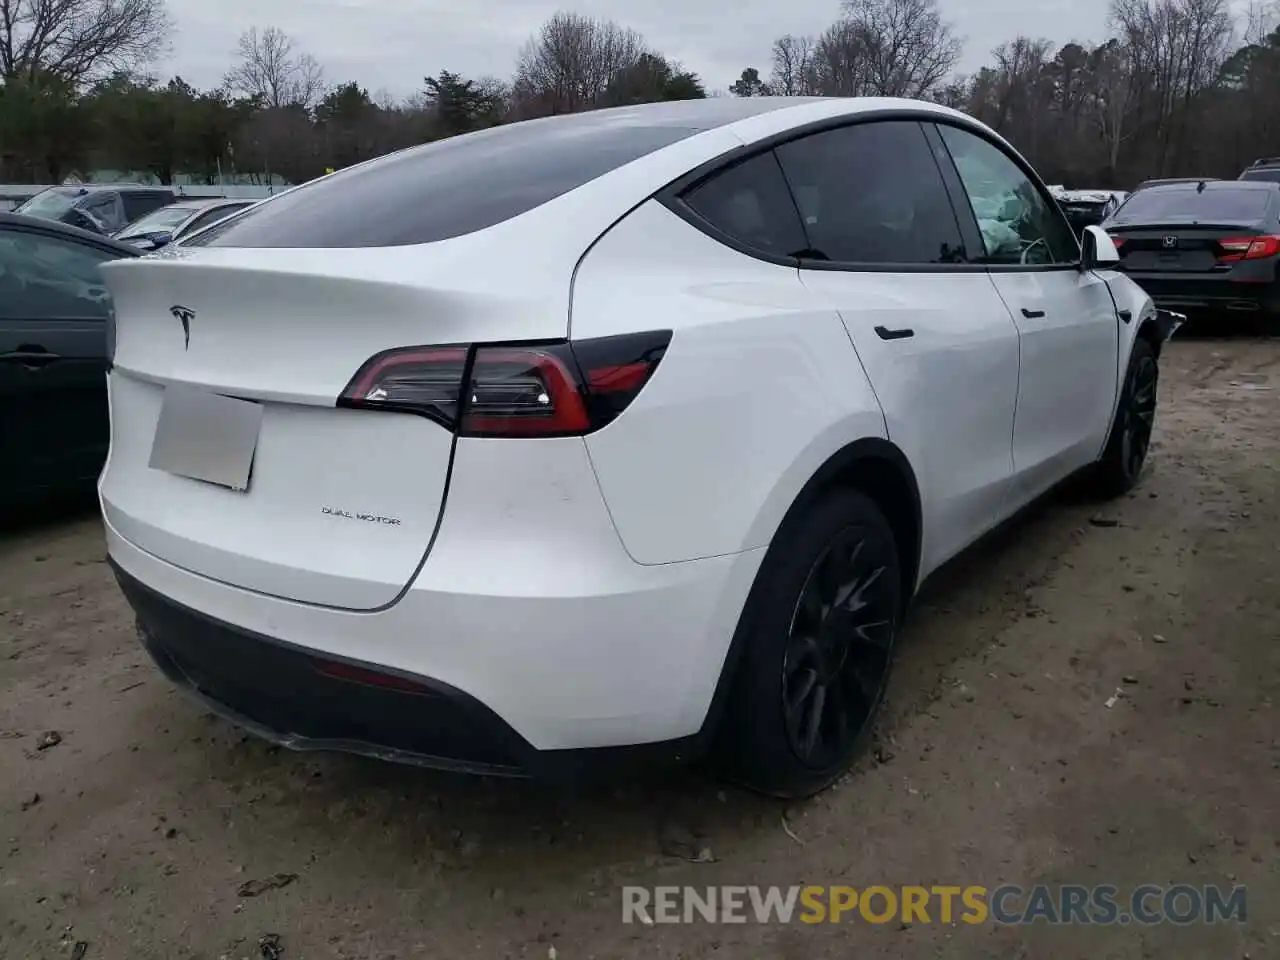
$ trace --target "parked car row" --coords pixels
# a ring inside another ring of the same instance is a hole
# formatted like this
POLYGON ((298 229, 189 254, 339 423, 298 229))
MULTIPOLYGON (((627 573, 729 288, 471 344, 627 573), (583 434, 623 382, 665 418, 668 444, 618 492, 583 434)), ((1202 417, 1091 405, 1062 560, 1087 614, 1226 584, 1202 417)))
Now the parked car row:
POLYGON ((144 251, 153 251, 260 201, 234 198, 180 198, 172 188, 132 184, 92 184, 51 187, 36 194, 17 207, 12 213, 59 222, 91 232, 130 242, 144 251))

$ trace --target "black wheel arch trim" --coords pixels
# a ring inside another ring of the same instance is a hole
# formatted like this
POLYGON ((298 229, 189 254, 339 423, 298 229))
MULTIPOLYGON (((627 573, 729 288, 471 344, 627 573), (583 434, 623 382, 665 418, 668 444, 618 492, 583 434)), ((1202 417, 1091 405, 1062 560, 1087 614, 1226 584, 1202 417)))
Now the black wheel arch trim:
MULTIPOLYGON (((832 454, 811 476, 802 487, 783 516, 770 542, 770 546, 794 518, 800 515, 824 492, 839 484, 835 482, 845 471, 859 463, 874 461, 887 463, 897 470, 906 486, 915 521, 915 543, 912 557, 900 558, 904 574, 904 584, 909 582, 913 587, 903 590, 902 599, 904 611, 915 591, 920 561, 923 528, 922 505, 917 479, 908 459, 898 446, 884 438, 868 437, 853 441, 832 454)), ((711 746, 726 708, 735 672, 740 661, 747 631, 744 625, 754 618, 758 572, 731 639, 711 701, 701 727, 694 737, 700 754, 711 746)))

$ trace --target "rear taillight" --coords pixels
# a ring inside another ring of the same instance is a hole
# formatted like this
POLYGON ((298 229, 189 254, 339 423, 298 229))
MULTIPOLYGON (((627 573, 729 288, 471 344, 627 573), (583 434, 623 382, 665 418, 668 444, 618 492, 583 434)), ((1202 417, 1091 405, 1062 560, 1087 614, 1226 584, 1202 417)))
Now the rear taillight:
POLYGON ((1117 236, 1113 234, 1109 234, 1114 246, 1118 249, 1124 245, 1126 238, 1121 236, 1117 236))
POLYGON ((339 398, 339 406, 422 414, 468 437, 537 437, 582 435, 603 427, 624 411, 652 376, 670 341, 671 331, 658 331, 570 342, 399 348, 376 355, 363 365, 339 398))
POLYGON ((1259 236, 1226 238, 1218 241, 1219 252, 1216 259, 1220 262, 1260 259, 1280 255, 1280 236, 1272 235, 1259 236))

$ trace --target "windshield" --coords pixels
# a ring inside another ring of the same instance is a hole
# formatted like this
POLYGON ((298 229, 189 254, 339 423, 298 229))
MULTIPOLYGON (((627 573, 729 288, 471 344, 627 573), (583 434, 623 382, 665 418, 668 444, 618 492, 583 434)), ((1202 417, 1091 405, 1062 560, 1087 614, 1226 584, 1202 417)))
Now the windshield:
POLYGON ((152 233, 173 231, 196 212, 196 208, 179 205, 170 205, 152 212, 127 225, 116 237, 123 238, 152 233))
POLYGON ((1195 185, 1150 188, 1132 195, 1113 216, 1114 222, 1215 222, 1219 221, 1252 223, 1265 218, 1270 198, 1268 191, 1252 188, 1237 188, 1227 187, 1198 190, 1195 185))
POLYGON ((83 194, 76 188, 51 188, 36 194, 17 207, 13 212, 31 216, 52 219, 57 219, 67 212, 83 194))

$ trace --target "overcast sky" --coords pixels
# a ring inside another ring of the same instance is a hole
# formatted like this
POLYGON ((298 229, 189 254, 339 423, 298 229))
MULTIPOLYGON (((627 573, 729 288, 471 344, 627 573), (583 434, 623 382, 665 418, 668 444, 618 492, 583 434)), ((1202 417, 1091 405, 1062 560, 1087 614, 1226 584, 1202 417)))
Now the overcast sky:
MULTIPOLYGON (((648 0, 635 4, 614 0, 593 0, 575 5, 549 0, 284 0, 268 6, 245 0, 167 0, 176 25, 172 56, 157 66, 158 72, 179 74, 198 87, 216 86, 233 58, 238 35, 249 26, 278 26, 323 64, 328 83, 356 80, 372 93, 383 89, 400 98, 420 88, 424 76, 446 69, 468 76, 509 76, 521 45, 558 8, 611 19, 641 32, 652 47, 699 73, 709 88, 725 89, 749 65, 768 73, 771 40, 786 33, 814 35, 838 15, 839 0, 648 0)), ((966 40, 961 70, 969 71, 987 62, 990 48, 1019 34, 1052 38, 1055 42, 1096 40, 1104 34, 1107 0, 939 0, 945 15, 966 40)))

